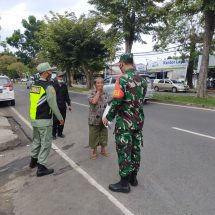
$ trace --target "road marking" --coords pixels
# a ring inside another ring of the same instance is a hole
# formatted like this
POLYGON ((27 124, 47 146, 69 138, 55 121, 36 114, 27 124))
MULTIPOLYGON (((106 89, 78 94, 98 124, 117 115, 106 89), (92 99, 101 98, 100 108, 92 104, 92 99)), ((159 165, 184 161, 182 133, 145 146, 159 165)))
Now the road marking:
POLYGON ((195 132, 188 130, 183 129, 175 127, 173 127, 171 128, 177 130, 192 134, 199 136, 205 137, 211 139, 215 140, 215 137, 203 134, 195 132))
MULTIPOLYGON (((169 104, 165 103, 155 102, 150 101, 150 103, 163 105, 177 107, 181 107, 191 109, 202 110, 215 112, 215 109, 201 108, 197 107, 185 106, 181 105, 169 104)), ((86 107, 89 107, 89 105, 87 105, 75 102, 72 101, 71 103, 86 107)))
MULTIPOLYGON (((134 215, 131 211, 126 208, 123 204, 110 193, 94 179, 84 170, 79 166, 70 158, 54 144, 52 142, 52 147, 54 151, 60 155, 64 160, 68 162, 70 166, 80 174, 93 186, 99 191, 105 195, 117 208, 121 210, 123 214, 128 215, 134 215)), ((32 130, 32 127, 29 121, 22 116, 15 108, 11 107, 10 107, 15 114, 32 130)), ((77 104, 79 104, 78 102, 77 104)), ((80 105, 82 105, 81 103, 80 105)))
POLYGON ((75 102, 71 101, 71 103, 75 104, 86 107, 89 107, 89 105, 87 105, 75 102))
POLYGON ((215 109, 204 108, 189 106, 179 105, 166 103, 156 102, 150 101, 150 103, 158 104, 163 105, 177 107, 181 107, 191 109, 202 110, 211 111, 215 112, 215 109))
POLYGON ((32 129, 31 123, 18 112, 14 107, 10 107, 14 113, 18 116, 19 116, 20 119, 31 129, 32 129))

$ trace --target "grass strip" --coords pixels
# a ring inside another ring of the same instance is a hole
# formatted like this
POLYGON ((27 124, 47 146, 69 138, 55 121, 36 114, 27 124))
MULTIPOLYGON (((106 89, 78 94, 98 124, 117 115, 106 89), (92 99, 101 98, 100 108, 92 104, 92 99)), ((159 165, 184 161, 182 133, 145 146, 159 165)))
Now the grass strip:
POLYGON ((169 103, 180 104, 192 106, 204 107, 209 108, 215 108, 215 97, 210 96, 206 98, 198 98, 195 96, 190 96, 168 95, 160 94, 156 94, 153 96, 153 100, 156 101, 169 103))

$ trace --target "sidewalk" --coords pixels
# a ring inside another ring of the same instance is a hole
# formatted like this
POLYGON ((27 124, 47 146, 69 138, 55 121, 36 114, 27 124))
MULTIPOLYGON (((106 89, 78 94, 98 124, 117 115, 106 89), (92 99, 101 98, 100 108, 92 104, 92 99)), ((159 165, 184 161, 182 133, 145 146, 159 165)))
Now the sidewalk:
POLYGON ((15 134, 12 130, 12 128, 7 118, 1 115, 1 112, 0 114, 0 151, 2 151, 13 148, 18 145, 19 145, 20 142, 17 134, 15 134))

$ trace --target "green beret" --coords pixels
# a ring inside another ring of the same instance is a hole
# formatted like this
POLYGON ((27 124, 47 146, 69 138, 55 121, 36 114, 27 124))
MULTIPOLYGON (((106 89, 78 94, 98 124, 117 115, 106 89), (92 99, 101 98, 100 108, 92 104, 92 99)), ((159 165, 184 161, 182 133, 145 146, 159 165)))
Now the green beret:
POLYGON ((129 63, 127 64, 132 63, 133 65, 133 54, 131 53, 125 53, 121 55, 120 58, 120 62, 129 63))

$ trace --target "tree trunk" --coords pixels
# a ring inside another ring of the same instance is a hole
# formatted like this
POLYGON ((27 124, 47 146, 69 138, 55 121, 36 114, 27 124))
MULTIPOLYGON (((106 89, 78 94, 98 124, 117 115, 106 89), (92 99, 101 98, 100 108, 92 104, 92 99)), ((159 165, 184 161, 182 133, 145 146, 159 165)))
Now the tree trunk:
POLYGON ((70 88, 72 86, 71 79, 71 75, 70 68, 68 68, 66 69, 67 79, 67 83, 70 88))
POLYGON ((129 38, 125 38, 125 52, 127 53, 131 53, 132 48, 133 44, 133 41, 129 41, 131 40, 129 38))
POLYGON ((91 89, 93 86, 93 72, 92 71, 88 71, 86 74, 87 86, 88 89, 91 89))
POLYGON ((213 11, 207 11, 204 13, 205 19, 205 28, 204 41, 203 54, 200 69, 199 74, 199 78, 198 82, 199 82, 197 94, 197 97, 203 98, 207 96, 207 75, 209 60, 209 52, 213 36, 214 32, 215 24, 215 12, 213 11))
POLYGON ((188 64, 186 77, 188 85, 192 90, 193 87, 193 81, 192 83, 193 74, 195 59, 196 44, 195 41, 191 41, 190 49, 190 53, 189 62, 188 64))
POLYGON ((186 77, 187 81, 187 83, 190 89, 193 89, 193 84, 192 80, 193 74, 194 62, 190 59, 189 58, 189 63, 188 64, 186 77))
POLYGON ((91 89, 93 86, 93 72, 87 69, 85 65, 83 64, 82 63, 82 68, 84 72, 86 77, 87 87, 89 89, 91 89))
MULTIPOLYGON (((129 21, 130 22, 126 23, 124 30, 129 34, 125 36, 125 52, 127 53, 131 53, 132 48, 134 40, 135 32, 135 12, 133 9, 131 12, 131 16, 129 17, 129 21)), ((127 19, 127 18, 128 17, 124 18, 127 19)))

